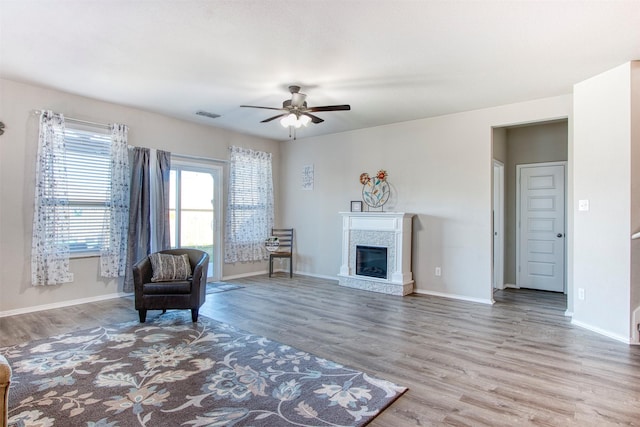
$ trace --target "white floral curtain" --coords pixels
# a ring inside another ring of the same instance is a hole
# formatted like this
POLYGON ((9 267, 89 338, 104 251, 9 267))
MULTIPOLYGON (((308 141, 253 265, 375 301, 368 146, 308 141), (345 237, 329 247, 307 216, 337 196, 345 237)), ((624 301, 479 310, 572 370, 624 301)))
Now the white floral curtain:
POLYGON ((73 275, 69 270, 69 213, 67 206, 66 169, 62 167, 66 153, 64 137, 64 116, 50 111, 43 111, 40 116, 39 139, 36 168, 35 199, 32 239, 31 273, 33 286, 54 285, 73 281, 73 275))
POLYGON ((268 253, 265 248, 264 241, 271 233, 274 222, 274 203, 272 173, 272 154, 233 146, 230 148, 229 185, 227 211, 225 222, 225 263, 256 261, 268 259, 268 253))
POLYGON ((114 278, 125 275, 125 270, 127 262, 127 238, 129 218, 129 192, 130 172, 128 156, 128 126, 121 124, 112 124, 110 128, 111 132, 111 196, 109 214, 105 219, 104 227, 105 235, 108 235, 108 240, 102 246, 100 258, 101 276, 114 278))

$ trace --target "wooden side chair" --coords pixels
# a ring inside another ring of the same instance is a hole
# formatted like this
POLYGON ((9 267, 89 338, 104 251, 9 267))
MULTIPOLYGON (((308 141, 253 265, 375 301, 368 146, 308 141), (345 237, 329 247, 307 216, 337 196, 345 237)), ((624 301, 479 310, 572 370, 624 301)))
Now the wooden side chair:
POLYGON ((285 229, 273 228, 271 232, 272 237, 277 237, 279 244, 276 251, 270 252, 269 259, 269 277, 271 277, 273 273, 273 261, 277 258, 289 258, 289 268, 290 278, 292 278, 293 267, 292 258, 294 234, 294 228, 289 228, 285 229))

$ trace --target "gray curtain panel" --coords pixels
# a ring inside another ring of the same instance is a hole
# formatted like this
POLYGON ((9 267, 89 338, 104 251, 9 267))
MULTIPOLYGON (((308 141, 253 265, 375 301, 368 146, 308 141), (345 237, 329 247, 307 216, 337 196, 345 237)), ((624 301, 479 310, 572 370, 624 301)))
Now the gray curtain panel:
POLYGON ((156 150, 156 168, 151 172, 151 149, 136 147, 131 150, 132 158, 130 159, 131 171, 130 203, 127 254, 127 263, 123 288, 123 292, 133 292, 134 288, 132 267, 137 262, 150 254, 152 250, 157 251, 170 248, 170 225, 169 214, 170 180, 170 152, 156 150), (152 203, 155 214, 155 223, 152 224, 151 213, 152 203), (155 194, 151 195, 152 187, 155 194), (152 240, 155 244, 152 249, 152 240))
POLYGON ((155 240, 158 251, 171 248, 170 237, 169 202, 170 198, 170 183, 171 153, 157 149, 156 155, 157 161, 157 167, 155 172, 156 180, 156 193, 154 208, 157 213, 156 218, 156 223, 153 231, 155 235, 155 240))
POLYGON ((127 252, 127 263, 123 288, 123 292, 133 292, 134 288, 132 266, 138 261, 146 256, 150 254, 150 188, 149 165, 150 150, 146 148, 135 147, 132 149, 131 170, 130 204, 128 237, 127 252))

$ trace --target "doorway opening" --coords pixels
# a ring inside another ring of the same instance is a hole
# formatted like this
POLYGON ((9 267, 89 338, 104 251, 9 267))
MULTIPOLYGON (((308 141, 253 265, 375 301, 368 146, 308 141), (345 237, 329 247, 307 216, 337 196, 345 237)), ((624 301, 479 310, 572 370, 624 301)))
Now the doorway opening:
MULTIPOLYGON (((492 258, 493 278, 491 287, 494 292, 499 289, 500 279, 502 275, 502 288, 520 288, 520 281, 518 275, 519 255, 518 240, 519 215, 518 189, 519 185, 517 165, 524 166, 540 163, 561 162, 566 166, 568 159, 568 119, 562 119, 542 122, 492 128, 492 135, 492 233, 493 248, 492 258), (500 195, 499 185, 500 172, 495 166, 503 164, 502 179, 504 183, 503 206, 499 207, 500 195), (499 233, 501 226, 496 223, 501 213, 503 220, 503 251, 500 251, 499 233)), ((563 291, 566 295, 568 291, 566 283, 566 260, 564 265, 554 267, 562 269, 563 291)), ((549 265, 537 264, 540 273, 548 273, 549 265)), ((566 223, 563 219, 562 238, 563 243, 566 223)), ((544 244, 533 251, 546 251, 544 244)), ((567 185, 563 182, 565 193, 567 185)))
POLYGON ((221 222, 222 166, 187 160, 177 159, 172 158, 170 177, 170 231, 172 247, 185 247, 203 250, 209 254, 208 279, 216 281, 222 279, 221 238, 220 226, 221 222))

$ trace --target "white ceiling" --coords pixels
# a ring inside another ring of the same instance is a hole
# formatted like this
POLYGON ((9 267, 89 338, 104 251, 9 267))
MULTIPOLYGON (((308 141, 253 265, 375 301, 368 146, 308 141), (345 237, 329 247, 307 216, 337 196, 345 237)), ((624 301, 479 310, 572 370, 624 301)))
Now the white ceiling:
POLYGON ((326 121, 297 132, 301 138, 571 93, 573 84, 628 61, 640 58, 640 1, 575 0, 524 1, 292 0, 0 0, 0 77, 30 83, 165 114, 179 118, 279 140, 288 139, 288 132, 276 121, 264 124, 259 121, 274 115, 273 111, 238 107, 243 104, 279 107, 289 96, 287 85, 300 84, 310 106, 350 103, 351 111, 317 113, 326 121), (193 114, 199 109, 222 115, 216 119, 202 118, 193 114))

